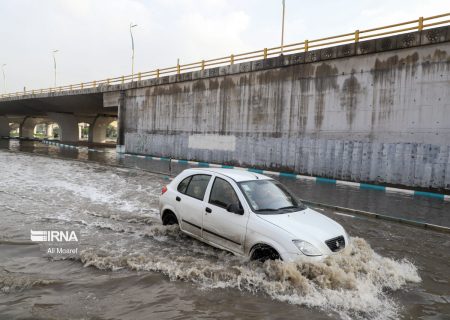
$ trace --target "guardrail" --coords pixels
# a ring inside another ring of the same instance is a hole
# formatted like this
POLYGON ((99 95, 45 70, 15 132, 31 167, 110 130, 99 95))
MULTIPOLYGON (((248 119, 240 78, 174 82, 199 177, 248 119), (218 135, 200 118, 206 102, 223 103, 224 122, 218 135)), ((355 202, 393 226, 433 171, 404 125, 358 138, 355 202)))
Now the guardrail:
POLYGON ((0 98, 13 97, 28 95, 76 90, 90 88, 94 88, 103 85, 109 86, 110 85, 121 84, 164 76, 168 75, 179 74, 183 71, 205 70, 209 67, 216 66, 232 65, 237 62, 251 61, 257 59, 264 59, 286 53, 306 52, 313 48, 317 49, 339 44, 357 43, 363 40, 378 38, 382 36, 399 34, 411 31, 421 31, 427 28, 446 25, 450 23, 450 19, 444 19, 450 17, 450 13, 446 13, 429 17, 419 17, 418 19, 380 27, 364 30, 359 30, 349 33, 312 40, 305 40, 302 42, 275 47, 249 52, 237 54, 232 54, 228 56, 181 65, 179 63, 175 66, 155 70, 117 77, 94 81, 43 89, 23 91, 13 93, 1 94, 0 98))

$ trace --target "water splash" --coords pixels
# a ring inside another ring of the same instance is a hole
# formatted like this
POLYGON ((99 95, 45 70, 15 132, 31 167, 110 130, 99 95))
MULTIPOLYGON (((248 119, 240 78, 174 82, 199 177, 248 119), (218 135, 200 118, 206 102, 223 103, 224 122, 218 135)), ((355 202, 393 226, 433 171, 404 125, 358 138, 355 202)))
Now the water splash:
MULTIPOLYGON (((398 261, 383 257, 374 252, 366 241, 360 238, 352 238, 352 243, 349 249, 341 254, 328 257, 321 262, 305 260, 287 263, 279 261, 254 262, 227 254, 219 257, 220 263, 207 259, 171 251, 141 253, 112 252, 92 249, 84 250, 81 254, 80 260, 86 266, 93 266, 100 269, 114 270, 123 269, 160 272, 166 275, 172 280, 190 281, 204 288, 234 288, 255 293, 262 292, 277 300, 300 305, 304 305, 338 313, 342 319, 362 319, 366 318, 393 319, 398 316, 399 307, 386 291, 398 290, 407 283, 421 281, 415 266, 407 260, 398 261)), ((175 228, 167 228, 167 235, 175 232, 175 228)), ((154 228, 156 235, 162 230, 154 228)))

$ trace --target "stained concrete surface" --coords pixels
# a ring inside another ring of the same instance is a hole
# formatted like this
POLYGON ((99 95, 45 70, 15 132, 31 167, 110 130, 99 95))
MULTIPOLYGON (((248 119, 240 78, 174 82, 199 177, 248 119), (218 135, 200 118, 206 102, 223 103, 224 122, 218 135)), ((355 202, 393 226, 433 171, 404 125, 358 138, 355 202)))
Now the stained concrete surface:
POLYGON ((214 77, 127 90, 121 109, 126 152, 288 171, 304 174, 347 180, 439 189, 450 188, 450 66, 450 43, 444 43, 330 60, 214 77), (202 146, 192 141, 201 139, 203 134, 205 142, 202 146))

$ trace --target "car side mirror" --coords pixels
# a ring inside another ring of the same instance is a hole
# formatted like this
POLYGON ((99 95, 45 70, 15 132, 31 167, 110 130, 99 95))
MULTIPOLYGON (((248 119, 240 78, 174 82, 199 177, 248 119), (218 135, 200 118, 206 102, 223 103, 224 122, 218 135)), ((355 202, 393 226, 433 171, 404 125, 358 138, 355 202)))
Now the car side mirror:
POLYGON ((227 211, 230 212, 240 215, 243 215, 244 213, 244 211, 239 205, 235 204, 229 204, 227 207, 227 211))

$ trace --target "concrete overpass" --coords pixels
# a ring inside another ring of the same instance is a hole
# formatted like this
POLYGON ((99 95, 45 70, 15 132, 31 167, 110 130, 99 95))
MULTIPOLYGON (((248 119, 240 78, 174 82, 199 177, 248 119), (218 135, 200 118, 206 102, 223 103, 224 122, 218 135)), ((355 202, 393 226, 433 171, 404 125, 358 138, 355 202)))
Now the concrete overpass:
POLYGON ((64 141, 78 141, 79 137, 78 126, 79 123, 86 123, 90 124, 90 135, 89 140, 92 142, 104 142, 105 138, 105 126, 111 122, 117 119, 117 106, 106 108, 103 107, 103 93, 97 88, 95 89, 88 89, 77 92, 70 92, 47 94, 25 95, 14 98, 5 98, 0 100, 0 136, 9 136, 10 123, 15 123, 20 125, 20 136, 24 138, 33 138, 33 132, 36 125, 43 123, 56 123, 60 126, 61 134, 60 139, 64 141))
POLYGON ((6 135, 9 121, 21 121, 21 135, 29 137, 31 126, 40 121, 54 121, 61 125, 63 141, 76 141, 75 128, 78 122, 92 123, 91 142, 102 140, 95 134, 111 119, 117 116, 119 125, 118 149, 126 152, 282 170, 345 180, 450 189, 450 30, 448 26, 424 29, 424 21, 419 19, 419 31, 361 41, 361 31, 354 32, 355 41, 313 50, 314 41, 302 41, 300 52, 288 54, 297 47, 286 46, 282 54, 270 55, 270 49, 264 49, 262 59, 256 60, 250 55, 232 55, 225 60, 205 61, 194 64, 152 71, 149 79, 144 79, 144 74, 135 74, 133 79, 121 77, 69 88, 31 92, 0 98, 0 129, 6 135), (199 70, 190 72, 196 66, 199 70))

